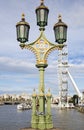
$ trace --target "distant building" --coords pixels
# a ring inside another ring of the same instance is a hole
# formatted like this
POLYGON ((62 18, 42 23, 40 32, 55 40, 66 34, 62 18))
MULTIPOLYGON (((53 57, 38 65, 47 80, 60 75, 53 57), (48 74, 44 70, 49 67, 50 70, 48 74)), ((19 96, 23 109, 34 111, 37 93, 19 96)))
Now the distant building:
POLYGON ((4 93, 3 98, 6 99, 10 98, 10 95, 9 94, 5 94, 4 93))
POLYGON ((26 93, 22 93, 20 96, 24 99, 27 100, 27 99, 31 99, 31 96, 26 93))

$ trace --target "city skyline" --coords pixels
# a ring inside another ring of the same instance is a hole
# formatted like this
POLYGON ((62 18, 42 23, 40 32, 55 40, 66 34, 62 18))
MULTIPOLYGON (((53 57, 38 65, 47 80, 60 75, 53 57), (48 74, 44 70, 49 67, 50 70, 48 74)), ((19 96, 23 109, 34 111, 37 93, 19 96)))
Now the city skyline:
MULTIPOLYGON (((29 40, 28 43, 30 43, 36 40, 40 34, 39 32, 39 28, 36 24, 36 17, 35 10, 40 4, 40 0, 30 0, 26 1, 22 0, 23 1, 17 0, 19 1, 15 0, 13 1, 9 0, 7 1, 5 0, 0 2, 0 18, 1 22, 0 27, 0 57, 0 93, 6 92, 11 93, 17 92, 15 93, 25 92, 32 93, 35 87, 37 92, 38 91, 39 81, 39 74, 38 70, 35 66, 36 60, 34 55, 31 51, 27 50, 22 50, 19 46, 19 44, 16 39, 16 23, 20 21, 21 19, 21 14, 24 13, 26 21, 30 24, 29 40)), ((58 21, 58 15, 61 14, 63 22, 65 22, 68 26, 68 30, 67 42, 66 42, 68 46, 68 56, 69 68, 70 72, 74 79, 80 91, 84 91, 83 83, 84 85, 84 52, 83 45, 84 40, 83 36, 84 32, 84 2, 83 0, 74 1, 60 0, 44 0, 44 4, 49 8, 48 25, 45 30, 45 34, 48 40, 56 44, 55 41, 53 28, 54 24, 58 21)), ((58 90, 57 67, 57 56, 58 54, 56 50, 49 55, 48 60, 48 66, 45 70, 45 84, 46 92, 50 87, 52 94, 58 94, 58 90)), ((73 87, 69 80, 69 93, 76 93, 73 87)))

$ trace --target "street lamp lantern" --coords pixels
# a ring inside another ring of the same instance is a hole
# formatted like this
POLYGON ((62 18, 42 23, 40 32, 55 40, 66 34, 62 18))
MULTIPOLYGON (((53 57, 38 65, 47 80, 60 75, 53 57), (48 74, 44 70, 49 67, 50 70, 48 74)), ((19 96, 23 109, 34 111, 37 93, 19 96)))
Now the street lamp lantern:
POLYGON ((63 22, 62 21, 61 15, 59 15, 58 18, 58 22, 55 24, 53 30, 54 28, 55 40, 56 42, 60 44, 64 44, 62 43, 66 42, 67 38, 67 25, 63 22))
POLYGON ((35 11, 36 11, 37 23, 38 26, 40 26, 40 29, 44 29, 45 26, 47 26, 48 15, 49 11, 48 6, 47 8, 44 4, 44 0, 41 0, 41 3, 39 7, 37 7, 35 11))
POLYGON ((17 40, 22 43, 26 43, 24 42, 28 41, 29 32, 30 26, 25 20, 25 16, 26 15, 22 14, 22 18, 21 21, 16 24, 17 36, 17 40))

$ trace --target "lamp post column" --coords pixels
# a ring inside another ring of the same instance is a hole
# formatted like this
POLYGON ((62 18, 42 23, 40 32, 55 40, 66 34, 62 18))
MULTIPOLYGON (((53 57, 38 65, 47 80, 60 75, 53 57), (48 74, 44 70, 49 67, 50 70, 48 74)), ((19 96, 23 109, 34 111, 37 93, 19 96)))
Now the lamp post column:
POLYGON ((45 71, 44 67, 40 67, 39 69, 40 77, 39 75, 40 79, 39 88, 39 94, 42 90, 43 94, 45 90, 44 83, 44 71, 45 71))
POLYGON ((47 67, 47 63, 46 65, 44 64, 37 64, 36 67, 39 68, 39 98, 38 96, 39 104, 39 113, 38 118, 39 120, 38 125, 38 129, 46 129, 45 118, 45 93, 44 80, 44 75, 45 67, 47 67))
POLYGON ((45 113, 45 99, 44 95, 45 91, 44 84, 44 71, 45 71, 43 67, 40 67, 39 69, 40 77, 39 90, 39 112, 41 113, 45 113))
POLYGON ((45 91, 44 78, 44 73, 45 69, 47 66, 47 64, 37 64, 36 67, 39 68, 39 113, 41 113, 45 114, 45 91))

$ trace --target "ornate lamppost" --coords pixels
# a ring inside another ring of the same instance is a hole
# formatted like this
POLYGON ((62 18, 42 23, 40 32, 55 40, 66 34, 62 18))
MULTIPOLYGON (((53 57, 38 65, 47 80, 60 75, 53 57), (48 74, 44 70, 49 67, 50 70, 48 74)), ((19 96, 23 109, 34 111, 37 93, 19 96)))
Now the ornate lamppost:
POLYGON ((47 26, 48 15, 49 11, 48 6, 47 8, 44 4, 44 0, 41 0, 41 2, 40 6, 36 8, 35 13, 36 11, 37 24, 40 28, 39 27, 40 33, 40 35, 37 40, 29 44, 25 44, 28 40, 28 38, 30 26, 25 20, 25 17, 23 13, 21 21, 17 23, 16 27, 17 31, 17 39, 20 43, 20 47, 23 49, 28 49, 32 51, 35 54, 36 58, 36 66, 39 70, 40 75, 39 78, 40 81, 39 86, 39 92, 40 93, 36 94, 35 89, 32 95, 33 104, 32 108, 32 112, 31 127, 37 129, 48 129, 53 128, 53 126, 50 106, 51 96, 50 89, 46 95, 45 93, 44 76, 44 72, 46 67, 48 66, 47 62, 47 58, 50 52, 52 52, 54 50, 62 50, 62 49, 65 45, 62 43, 66 42, 67 26, 66 24, 62 22, 61 16, 59 16, 59 18, 58 23, 55 24, 53 30, 54 28, 55 37, 55 41, 59 44, 54 44, 48 41, 44 34, 45 28, 45 26, 47 26), (47 98, 47 108, 45 111, 45 98, 47 98), (38 111, 36 106, 37 98, 38 100, 39 105, 38 107, 38 111))

